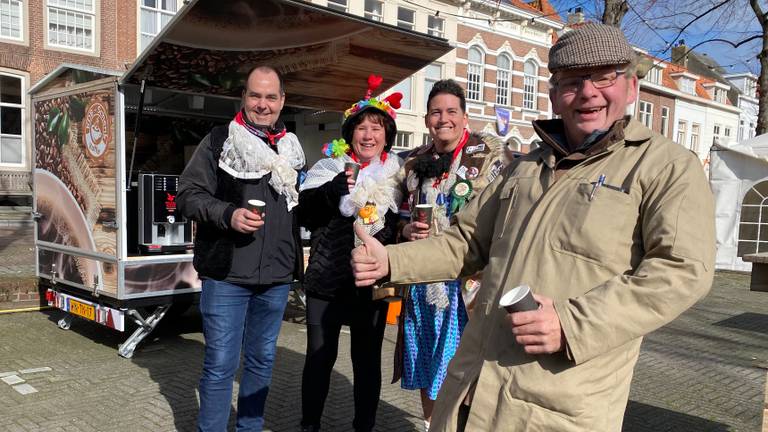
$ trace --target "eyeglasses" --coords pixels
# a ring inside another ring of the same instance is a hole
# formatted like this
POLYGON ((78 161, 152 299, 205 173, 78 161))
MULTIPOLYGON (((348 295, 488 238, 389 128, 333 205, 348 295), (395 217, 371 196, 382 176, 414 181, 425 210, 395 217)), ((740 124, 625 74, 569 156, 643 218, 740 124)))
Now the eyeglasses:
POLYGON ((613 86, 620 75, 625 73, 626 69, 622 70, 602 71, 580 76, 572 76, 560 79, 554 85, 560 92, 565 94, 578 92, 585 80, 589 80, 596 89, 601 89, 613 86))

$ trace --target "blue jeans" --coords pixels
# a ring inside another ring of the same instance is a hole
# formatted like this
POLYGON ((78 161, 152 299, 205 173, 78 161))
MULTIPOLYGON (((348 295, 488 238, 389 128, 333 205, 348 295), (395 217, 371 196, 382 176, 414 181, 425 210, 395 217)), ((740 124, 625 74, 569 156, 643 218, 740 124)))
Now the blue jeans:
POLYGON ((289 284, 273 286, 250 285, 239 285, 221 281, 205 279, 203 283, 200 304, 205 342, 205 350, 203 368, 199 389, 200 399, 200 410, 198 418, 198 431, 219 432, 226 430, 230 412, 234 377, 239 367, 241 351, 243 347, 243 369, 240 381, 237 410, 237 431, 261 431, 263 426, 263 413, 271 378, 277 340, 290 287, 289 284))

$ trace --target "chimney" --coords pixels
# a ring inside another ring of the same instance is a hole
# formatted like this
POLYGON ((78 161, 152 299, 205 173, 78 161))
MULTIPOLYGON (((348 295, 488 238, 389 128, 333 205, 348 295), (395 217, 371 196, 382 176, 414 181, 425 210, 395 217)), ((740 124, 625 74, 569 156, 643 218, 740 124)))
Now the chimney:
POLYGON ((672 62, 675 64, 680 65, 687 68, 688 59, 688 55, 687 53, 688 49, 683 39, 680 39, 677 45, 672 48, 672 62))
POLYGON ((567 18, 567 23, 570 25, 575 24, 579 24, 583 23, 585 19, 582 7, 578 7, 570 9, 567 18))

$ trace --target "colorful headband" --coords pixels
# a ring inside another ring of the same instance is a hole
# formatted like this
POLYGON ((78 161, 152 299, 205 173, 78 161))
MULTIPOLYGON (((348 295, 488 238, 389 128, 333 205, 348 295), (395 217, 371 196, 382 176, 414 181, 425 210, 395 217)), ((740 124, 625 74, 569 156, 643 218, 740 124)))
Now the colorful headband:
POLYGON ((368 88, 364 99, 359 101, 351 106, 344 114, 344 120, 369 107, 375 108, 388 114, 393 120, 397 118, 395 110, 401 108, 402 93, 396 92, 381 100, 371 97, 374 91, 382 84, 383 77, 372 74, 368 78, 368 88))

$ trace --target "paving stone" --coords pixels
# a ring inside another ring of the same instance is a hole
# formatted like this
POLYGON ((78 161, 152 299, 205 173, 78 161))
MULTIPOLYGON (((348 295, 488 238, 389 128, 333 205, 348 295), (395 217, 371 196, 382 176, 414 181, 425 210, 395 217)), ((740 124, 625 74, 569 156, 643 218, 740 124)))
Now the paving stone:
POLYGON ((34 388, 34 387, 30 385, 25 383, 25 384, 14 385, 13 388, 14 390, 23 395, 26 395, 39 392, 38 391, 38 390, 34 388))
POLYGON ((21 383, 23 383, 25 380, 16 375, 10 375, 4 377, 0 379, 4 382, 9 385, 13 385, 21 383))

